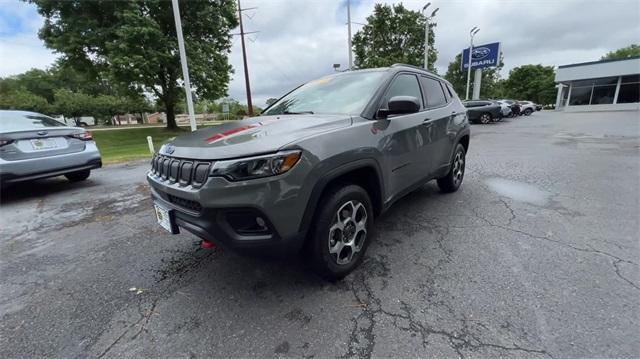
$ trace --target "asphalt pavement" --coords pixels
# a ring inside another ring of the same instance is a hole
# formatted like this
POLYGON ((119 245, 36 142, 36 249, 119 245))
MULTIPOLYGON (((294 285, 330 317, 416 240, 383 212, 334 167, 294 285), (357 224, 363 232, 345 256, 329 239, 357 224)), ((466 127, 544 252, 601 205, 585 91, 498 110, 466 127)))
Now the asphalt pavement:
POLYGON ((148 162, 113 165, 94 171, 88 181, 75 185, 58 178, 15 186, 2 192, 0 216, 0 357, 206 357, 239 358, 263 357, 348 358, 389 357, 640 358, 638 334, 640 306, 640 116, 635 112, 565 114, 541 112, 491 125, 474 125, 463 186, 456 194, 441 194, 432 182, 403 199, 377 221, 375 235, 362 266, 343 281, 330 284, 312 275, 305 262, 295 257, 281 260, 256 259, 221 250, 200 250, 197 237, 187 234, 171 236, 156 224, 145 178, 148 162))

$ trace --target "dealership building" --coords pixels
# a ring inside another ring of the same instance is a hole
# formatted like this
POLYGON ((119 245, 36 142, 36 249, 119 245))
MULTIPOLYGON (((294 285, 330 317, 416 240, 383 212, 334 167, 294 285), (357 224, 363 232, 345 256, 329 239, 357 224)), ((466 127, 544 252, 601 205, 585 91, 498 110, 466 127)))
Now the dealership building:
POLYGON ((622 59, 597 61, 559 66, 556 72, 555 79, 557 90, 556 109, 565 111, 634 110, 640 110, 640 57, 622 59))

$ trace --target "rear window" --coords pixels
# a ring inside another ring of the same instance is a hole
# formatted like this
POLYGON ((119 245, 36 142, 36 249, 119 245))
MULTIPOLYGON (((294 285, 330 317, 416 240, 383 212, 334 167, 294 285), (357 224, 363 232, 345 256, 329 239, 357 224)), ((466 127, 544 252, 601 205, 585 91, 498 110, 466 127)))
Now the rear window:
POLYGON ((52 127, 66 126, 66 125, 50 117, 44 115, 13 112, 8 112, 0 111, 0 131, 4 132, 22 130, 52 127))
POLYGON ((447 102, 442 88, 439 81, 426 77, 421 77, 426 96, 428 107, 437 107, 445 105, 447 102))

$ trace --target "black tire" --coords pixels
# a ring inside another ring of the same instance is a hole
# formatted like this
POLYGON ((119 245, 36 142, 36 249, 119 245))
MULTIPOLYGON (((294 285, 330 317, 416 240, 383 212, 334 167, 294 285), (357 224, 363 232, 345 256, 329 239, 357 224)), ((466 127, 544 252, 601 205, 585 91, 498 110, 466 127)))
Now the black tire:
POLYGON ((530 116, 533 112, 533 110, 529 108, 528 108, 524 111, 524 115, 526 116, 530 116))
POLYGON ((65 176, 69 181, 74 182, 84 181, 85 180, 90 176, 91 170, 87 169, 88 170, 84 170, 65 174, 65 176))
POLYGON ((464 148, 461 144, 457 144, 451 163, 450 169, 446 176, 437 179, 438 186, 442 192, 447 193, 451 193, 457 191, 461 185, 464 177, 465 165, 465 160, 466 152, 464 148))
POLYGON ((83 127, 88 127, 88 124, 85 122, 80 122, 80 126, 83 127))
POLYGON ((317 274, 330 281, 335 281, 343 278, 355 269, 362 261, 372 235, 373 227, 373 211, 369 195, 362 187, 352 184, 345 183, 340 185, 333 186, 327 190, 321 199, 315 215, 307 245, 307 251, 312 267, 317 274), (343 229, 335 228, 339 226, 338 221, 341 215, 343 219, 343 229), (329 253, 333 242, 333 248, 338 248, 336 253, 329 253), (347 263, 339 263, 341 256, 343 261, 348 259, 347 263), (346 211, 350 211, 350 216, 344 216, 346 211), (347 236, 352 239, 345 242, 347 236), (364 236, 361 232, 364 227, 364 236), (347 247, 348 242, 353 244, 347 247), (362 216, 363 212, 366 218, 362 216))
POLYGON ((480 115, 479 120, 481 124, 487 124, 493 121, 493 117, 490 113, 486 112, 480 115))

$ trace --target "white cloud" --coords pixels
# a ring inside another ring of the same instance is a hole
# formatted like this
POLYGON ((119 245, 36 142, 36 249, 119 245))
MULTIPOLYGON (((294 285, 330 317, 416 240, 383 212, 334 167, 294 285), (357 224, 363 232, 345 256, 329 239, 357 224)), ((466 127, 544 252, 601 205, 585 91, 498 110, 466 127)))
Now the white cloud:
POLYGON ((39 38, 37 33, 43 22, 43 18, 38 15, 34 5, 26 3, 14 1, 10 2, 4 0, 0 2, 0 77, 18 74, 26 71, 32 68, 38 68, 43 69, 51 65, 57 57, 51 50, 47 49, 39 38))

